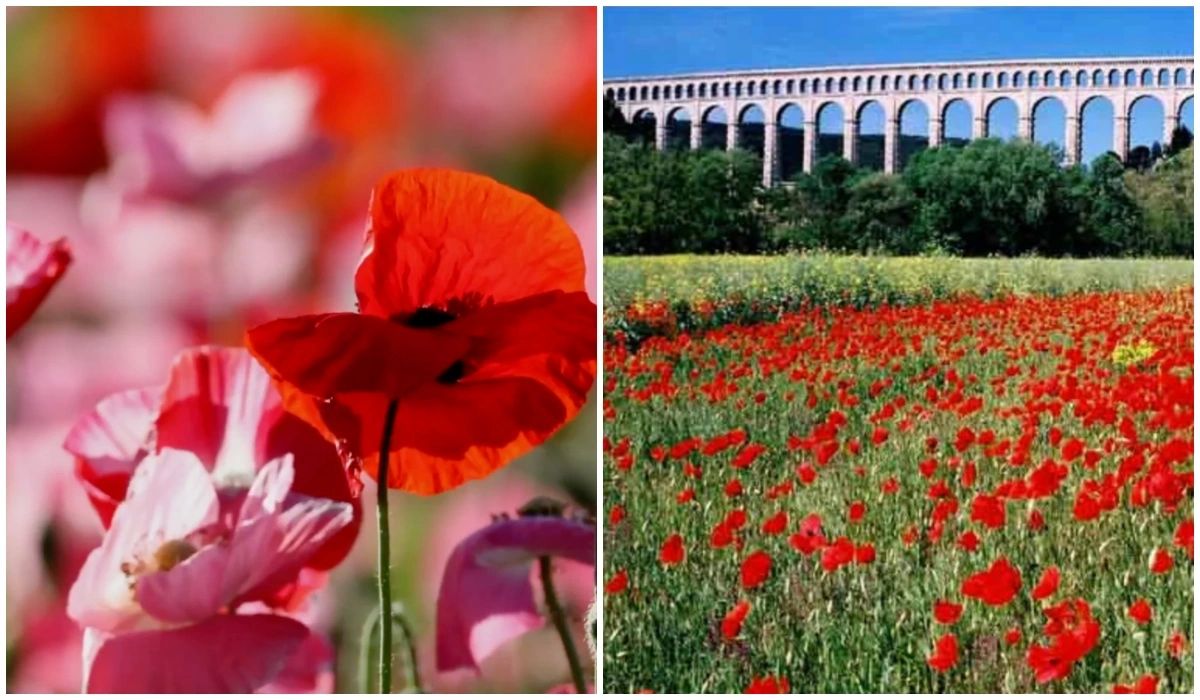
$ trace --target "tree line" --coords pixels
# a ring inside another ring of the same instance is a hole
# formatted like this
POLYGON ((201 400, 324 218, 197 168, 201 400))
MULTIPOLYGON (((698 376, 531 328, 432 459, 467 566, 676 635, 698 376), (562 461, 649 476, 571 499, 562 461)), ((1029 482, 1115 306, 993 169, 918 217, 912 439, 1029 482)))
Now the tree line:
POLYGON ((1086 166, 1062 167, 1058 149, 1024 141, 978 140, 919 151, 896 176, 859 168, 839 157, 826 157, 782 187, 763 189, 761 159, 745 150, 657 150, 616 114, 605 111, 604 176, 604 247, 607 254, 754 253, 812 250, 850 253, 1097 257, 1102 256, 1191 256, 1193 227, 1193 163, 1190 131, 1180 128, 1167 148, 1136 150, 1124 164, 1114 153, 1103 154, 1086 166))

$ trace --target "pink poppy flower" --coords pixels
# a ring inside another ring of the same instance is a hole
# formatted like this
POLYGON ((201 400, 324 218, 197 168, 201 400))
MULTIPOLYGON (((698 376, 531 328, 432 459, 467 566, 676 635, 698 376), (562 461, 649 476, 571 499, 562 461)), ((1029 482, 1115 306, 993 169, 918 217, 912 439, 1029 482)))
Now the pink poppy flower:
POLYGON ((220 195, 236 187, 296 173, 319 163, 328 155, 329 145, 316 129, 315 109, 320 90, 314 77, 301 70, 272 73, 252 73, 241 76, 228 87, 209 113, 177 99, 155 96, 126 96, 113 99, 105 117, 105 136, 113 162, 109 185, 127 197, 158 197, 174 199, 193 199, 220 195))
POLYGON ((595 525, 581 520, 555 516, 522 516, 517 518, 497 520, 459 543, 447 563, 443 576, 437 604, 436 664, 438 671, 445 672, 466 668, 478 671, 481 662, 505 643, 527 632, 549 624, 538 611, 530 575, 540 556, 551 556, 595 567, 595 525))
POLYGON ((100 547, 90 554, 68 598, 68 614, 84 628, 85 691, 92 692, 250 692, 274 679, 310 633, 303 623, 283 615, 237 613, 238 607, 293 578, 322 544, 353 520, 351 506, 325 499, 304 497, 292 491, 294 472, 291 454, 272 461, 258 472, 246 493, 238 499, 221 498, 210 475, 194 454, 170 448, 143 459, 100 547))
POLYGON ((304 422, 284 410, 279 396, 266 373, 244 349, 207 346, 185 350, 176 357, 164 388, 121 392, 106 398, 74 425, 63 446, 76 457, 77 473, 103 522, 108 525, 140 461, 147 455, 168 447, 191 452, 208 471, 211 480, 223 497, 243 491, 270 462, 288 453, 295 456, 295 492, 342 502, 351 506, 354 519, 313 558, 313 567, 326 570, 339 563, 353 545, 361 520, 360 487, 349 479, 335 448, 304 422))
POLYGON ((65 239, 59 239, 51 243, 44 243, 29 233, 7 223, 6 274, 7 297, 6 306, 8 338, 26 323, 65 271, 71 260, 71 253, 65 239))

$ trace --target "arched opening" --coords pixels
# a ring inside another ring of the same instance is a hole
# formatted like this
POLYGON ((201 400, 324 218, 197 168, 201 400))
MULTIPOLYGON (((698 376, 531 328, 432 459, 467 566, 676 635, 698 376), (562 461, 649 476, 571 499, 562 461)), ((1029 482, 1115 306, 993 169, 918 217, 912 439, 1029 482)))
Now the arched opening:
POLYGON ((900 135, 898 147, 898 170, 902 170, 916 153, 928 147, 929 141, 929 110, 922 101, 913 98, 900 107, 900 135))
POLYGON ((882 171, 884 166, 884 134, 886 119, 884 108, 877 101, 868 101, 859 108, 856 120, 856 141, 855 148, 857 164, 862 167, 874 170, 882 171))
POLYGON ((1043 76, 1043 80, 1045 87, 1052 88, 1057 86, 1056 76, 1055 72, 1051 70, 1047 70, 1043 76))
POLYGON ((853 78, 852 85, 852 92, 859 93, 861 90, 862 83, 861 76, 857 76, 853 78))
POLYGON ((1147 68, 1142 71, 1140 78, 1140 85, 1144 87, 1153 85, 1153 74, 1151 70, 1147 68))
POLYGON ((655 114, 651 110, 643 109, 636 113, 631 123, 631 128, 635 140, 638 140, 651 145, 655 145, 655 134, 657 119, 655 114))
POLYGON ((817 132, 816 155, 817 159, 832 155, 839 156, 843 155, 844 135, 844 113, 840 105, 831 101, 821 106, 817 113, 817 132))
POLYGON ((875 76, 868 76, 866 80, 866 91, 869 93, 873 93, 875 90, 875 76))
POLYGON ((1178 125, 1185 127, 1194 135, 1195 134, 1194 119, 1194 106, 1192 97, 1188 97, 1181 103, 1178 115, 1178 125))
POLYGON ((943 113, 943 136, 942 141, 943 145, 958 146, 966 145, 970 140, 972 135, 972 122, 973 114, 970 106, 965 100, 955 99, 946 104, 943 113))
POLYGON ((1135 69, 1126 69, 1124 76, 1123 85, 1127 87, 1133 87, 1137 85, 1137 75, 1135 69))
POLYGON ((1157 84, 1160 86, 1170 86, 1170 72, 1164 68, 1159 70, 1157 80, 1157 84))
POLYGON ((1120 71, 1116 69, 1109 70, 1107 84, 1111 87, 1119 87, 1122 83, 1121 75, 1120 71))
POLYGON ((1105 87, 1104 72, 1098 69, 1092 72, 1092 78, 1091 82, 1094 87, 1105 87))
POLYGON ((1061 158, 1065 156, 1066 142, 1066 110, 1061 101, 1054 97, 1047 97, 1040 100, 1035 104, 1032 114, 1032 130, 1034 142, 1048 146, 1053 146, 1058 152, 1061 158))
POLYGON ((1013 73, 1013 88, 1021 88, 1025 87, 1025 80, 1024 73, 1020 72, 1013 73))
POLYGON ((747 97, 751 97, 755 96, 755 83, 752 81, 747 84, 747 97))
POLYGON ((941 91, 947 90, 948 86, 948 76, 945 74, 940 74, 937 79, 937 89, 941 91))
POLYGON ((1105 97, 1097 96, 1089 99, 1085 102, 1080 112, 1081 146, 1080 158, 1082 164, 1089 164, 1096 158, 1103 154, 1114 150, 1114 111, 1112 103, 1105 97))
POLYGON ((957 73, 953 75, 952 85, 954 90, 961 90, 964 85, 964 79, 962 73, 957 73))
POLYGON ((986 113, 986 136, 990 138, 997 138, 1003 140, 1010 140, 1018 136, 1018 109, 1016 103, 1010 98, 1002 97, 993 101, 988 107, 986 113))
POLYGON ((1140 167, 1147 166, 1161 155, 1164 126, 1164 110, 1161 102, 1153 96, 1146 95, 1137 98, 1130 106, 1128 114, 1129 146, 1127 161, 1140 167))
POLYGON ((929 91, 933 89, 933 76, 930 74, 926 74, 923 79, 922 84, 922 89, 925 91, 929 91))
POLYGON ((703 113, 701 124, 701 149, 708 149, 723 150, 727 148, 728 130, 728 118, 724 109, 719 106, 712 106, 703 113))
POLYGON ((765 116, 761 108, 756 105, 750 105, 742 109, 738 122, 738 148, 755 154, 761 158, 764 154, 765 132, 765 116))
POLYGON ((657 101, 660 99, 660 90, 659 86, 653 86, 651 92, 651 96, 652 100, 657 101))
POLYGON ((671 150, 690 150, 691 127, 692 119, 686 108, 680 107, 670 111, 666 121, 666 149, 671 150))
POLYGON ((698 87, 698 97, 702 99, 707 98, 707 84, 701 82, 698 87))
POLYGON ((838 81, 838 91, 843 94, 847 92, 847 78, 843 77, 838 81))
POLYGON ((911 75, 908 80, 908 91, 916 91, 917 89, 919 78, 915 75, 911 75))
POLYGON ((1064 88, 1068 88, 1073 87, 1074 83, 1072 75, 1069 71, 1065 70, 1060 73, 1060 86, 1064 88))
POLYGON ((826 93, 832 93, 835 88, 835 84, 834 79, 831 77, 825 80, 824 89, 826 93))
POLYGON ((798 89, 800 94, 806 94, 808 91, 808 83, 807 79, 801 79, 798 85, 798 89))
POLYGON ((1031 71, 1028 76, 1028 84, 1030 88, 1036 88, 1040 87, 1041 79, 1040 75, 1035 71, 1031 71))
POLYGON ((821 94, 822 81, 819 79, 813 79, 811 86, 813 94, 821 94))
POLYGON ((977 88, 978 83, 977 79, 977 75, 974 73, 969 73, 967 76, 967 89, 973 89, 977 88))
POLYGON ((1187 84, 1187 72, 1182 68, 1175 70, 1173 83, 1177 86, 1183 86, 1187 84))
POLYGON ((1009 75, 1005 72, 1000 72, 997 77, 997 88, 1005 88, 1009 87, 1009 75))
POLYGON ((993 81, 993 77, 991 73, 984 73, 982 80, 982 87, 985 89, 991 89, 994 85, 993 81))
POLYGON ((605 96, 608 101, 614 101, 618 100, 616 91, 610 88, 605 91, 605 96))
POLYGON ((686 88, 686 96, 688 99, 692 99, 696 97, 695 88, 695 84, 688 84, 686 88))
POLYGON ((778 131, 777 160, 781 179, 786 180, 792 179, 803 170, 804 138, 805 140, 803 113, 799 106, 789 103, 780 110, 777 116, 778 131))

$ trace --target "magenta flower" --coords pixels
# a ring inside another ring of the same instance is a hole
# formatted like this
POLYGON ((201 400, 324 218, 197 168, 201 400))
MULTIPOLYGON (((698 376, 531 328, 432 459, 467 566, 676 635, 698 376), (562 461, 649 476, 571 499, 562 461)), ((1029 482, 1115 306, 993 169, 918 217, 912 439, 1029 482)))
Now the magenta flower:
POLYGON ((319 164, 329 153, 329 145, 316 128, 315 111, 319 90, 316 79, 300 69, 286 72, 246 74, 234 81, 207 114, 191 104, 167 97, 127 96, 112 100, 105 118, 106 141, 114 163, 108 184, 124 196, 192 199, 221 195, 237 187, 287 176, 319 164))
POLYGON ((250 692, 272 680, 310 634, 305 624, 285 615, 237 613, 240 604, 259 600, 283 581, 292 580, 320 546, 353 520, 350 505, 293 493, 294 471, 290 454, 274 460, 261 469, 241 498, 221 498, 210 475, 194 454, 169 448, 143 459, 102 543, 89 556, 68 596, 68 615, 86 629, 84 650, 86 692, 250 692))
POLYGON ((71 252, 64 238, 50 243, 44 243, 29 233, 9 223, 6 227, 7 231, 6 266, 6 289, 7 337, 11 338, 14 333, 26 323, 65 271, 71 260, 71 252))
POLYGON ((594 579, 596 532, 594 523, 557 516, 524 516, 498 520, 461 541, 447 561, 437 601, 436 663, 438 671, 445 672, 466 668, 478 671, 480 662, 505 643, 527 632, 549 624, 539 612, 530 575, 540 556, 559 557, 590 566, 594 579))
POLYGON ((210 474, 210 478, 223 499, 244 491, 268 463, 287 454, 295 455, 295 492, 351 505, 354 519, 313 558, 312 567, 327 570, 342 560, 353 545, 361 520, 359 486, 350 480, 334 447, 310 426, 286 411, 267 374, 244 349, 207 346, 185 350, 176 357, 164 388, 120 392, 106 398, 74 425, 63 446, 76 457, 76 471, 102 520, 107 527, 139 463, 147 455, 169 447, 192 453, 210 474))

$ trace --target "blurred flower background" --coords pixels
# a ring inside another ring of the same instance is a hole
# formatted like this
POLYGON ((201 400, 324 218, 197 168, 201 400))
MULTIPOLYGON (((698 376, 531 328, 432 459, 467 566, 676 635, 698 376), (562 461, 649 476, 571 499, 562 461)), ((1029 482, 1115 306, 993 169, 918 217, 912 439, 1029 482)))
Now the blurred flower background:
MULTIPOLYGON (((388 171, 415 165, 451 166, 490 175, 560 211, 577 232, 588 257, 588 287, 595 297, 596 36, 594 8, 489 9, 81 8, 8 9, 7 220, 45 241, 66 237, 75 260, 31 321, 9 341, 7 359, 7 641, 9 690, 24 692, 78 692, 82 634, 64 612, 66 592, 102 531, 61 444, 72 422, 114 391, 162 385, 176 353, 197 344, 241 345, 246 328, 275 317, 353 308, 352 277, 361 249, 369 189, 388 171)), ((552 495, 595 512, 595 396, 577 419, 543 447, 490 478, 431 499, 392 492, 393 582, 416 630, 426 687, 435 690, 542 690, 565 679, 559 642, 552 629, 535 631, 498 650, 482 664, 482 676, 433 673, 434 605, 444 563, 458 541, 537 495, 552 495)), ((360 630, 373 602, 374 539, 366 526, 355 550, 320 594, 320 625, 336 649, 330 689, 358 691, 360 630)), ((563 594, 579 618, 593 596, 592 570, 563 568, 563 594)), ((372 482, 363 495, 366 523, 374 523, 372 482)))

